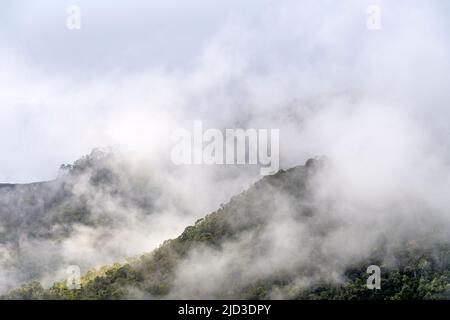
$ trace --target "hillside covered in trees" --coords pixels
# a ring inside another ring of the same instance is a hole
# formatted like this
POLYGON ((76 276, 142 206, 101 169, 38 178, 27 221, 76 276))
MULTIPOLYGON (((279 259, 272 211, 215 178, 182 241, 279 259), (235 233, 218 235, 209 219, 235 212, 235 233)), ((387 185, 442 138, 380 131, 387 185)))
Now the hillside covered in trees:
POLYGON ((111 151, 96 150, 71 164, 61 166, 57 178, 51 181, 26 184, 0 184, 0 295, 19 284, 39 279, 45 286, 65 276, 67 266, 75 264, 86 270, 95 265, 108 264, 117 261, 121 261, 126 257, 155 247, 174 233, 173 229, 178 233, 189 221, 183 201, 177 196, 175 188, 169 188, 168 184, 152 171, 145 172, 133 167, 118 154, 111 151))
POLYGON ((402 230, 400 225, 373 233, 367 230, 358 230, 364 226, 354 219, 348 223, 341 217, 335 214, 336 200, 317 192, 326 165, 323 161, 309 160, 306 164, 263 178, 212 213, 188 227, 177 238, 166 241, 153 251, 130 259, 125 263, 118 263, 83 273, 79 289, 71 289, 64 280, 45 287, 37 281, 32 281, 3 295, 3 299, 168 299, 174 298, 261 299, 281 298, 290 299, 448 299, 450 295, 450 245, 445 241, 434 239, 432 233, 424 232, 415 233, 413 227, 404 233, 392 234, 391 230, 402 230), (365 284, 369 275, 365 272, 369 265, 379 265, 381 269, 381 290, 369 290, 365 284))

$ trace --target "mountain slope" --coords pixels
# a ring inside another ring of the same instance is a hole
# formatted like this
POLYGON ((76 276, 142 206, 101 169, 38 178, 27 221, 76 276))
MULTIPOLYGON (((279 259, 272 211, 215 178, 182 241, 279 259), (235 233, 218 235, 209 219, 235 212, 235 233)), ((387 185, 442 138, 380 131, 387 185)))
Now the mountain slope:
POLYGON ((68 289, 66 282, 57 282, 46 290, 36 281, 11 291, 2 298, 9 299, 115 299, 138 298, 215 298, 265 299, 272 298, 307 299, 431 299, 448 298, 450 291, 450 251, 448 243, 437 243, 426 237, 421 238, 414 235, 394 246, 387 241, 378 242, 366 252, 341 258, 346 252, 330 252, 324 244, 330 239, 334 242, 344 225, 340 220, 329 213, 334 203, 322 204, 315 191, 317 173, 322 171, 323 163, 310 159, 305 166, 297 167, 264 178, 217 210, 186 229, 179 237, 166 241, 157 249, 150 253, 131 259, 126 264, 117 264, 97 270, 92 270, 83 275, 80 289, 68 289), (382 268, 382 290, 370 290, 366 288, 367 267, 374 264, 382 268))
MULTIPOLYGON (((131 254, 152 248, 168 236, 164 231, 157 233, 158 224, 169 223, 178 210, 179 203, 173 193, 168 192, 168 188, 150 171, 143 172, 133 167, 119 154, 94 150, 92 153, 76 161, 71 165, 63 165, 57 178, 52 181, 28 184, 0 184, 0 294, 22 283, 37 279, 47 285, 64 276, 67 266, 76 263, 85 271, 95 265, 111 263, 131 254), (125 238, 138 244, 144 235, 148 239, 153 237, 155 243, 141 246, 129 244, 121 246, 119 241, 125 238), (143 223, 149 226, 144 230, 143 223), (115 243, 114 237, 119 238, 115 243)), ((185 222, 180 216, 180 224, 185 222)))

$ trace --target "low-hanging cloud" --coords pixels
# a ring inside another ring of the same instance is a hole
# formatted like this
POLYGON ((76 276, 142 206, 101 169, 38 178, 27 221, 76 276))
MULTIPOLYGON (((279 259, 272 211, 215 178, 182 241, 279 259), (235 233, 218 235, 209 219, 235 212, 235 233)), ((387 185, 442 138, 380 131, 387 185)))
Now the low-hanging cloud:
MULTIPOLYGON (((123 5, 113 4, 105 14, 101 3, 93 5, 81 0, 83 25, 79 33, 65 29, 65 6, 46 3, 38 9, 20 2, 7 5, 13 14, 1 34, 0 57, 3 66, 0 71, 0 134, 1 138, 0 182, 23 182, 52 179, 61 163, 70 162, 97 146, 114 145, 126 155, 129 169, 139 172, 158 172, 157 184, 182 204, 168 209, 174 200, 170 196, 156 218, 129 207, 77 181, 80 193, 92 195, 91 207, 109 214, 111 219, 124 222, 123 229, 118 224, 112 229, 80 225, 56 250, 68 260, 86 259, 86 267, 116 261, 120 256, 131 255, 154 248, 163 239, 175 236, 187 224, 211 210, 258 178, 258 169, 251 167, 230 168, 189 166, 177 167, 170 163, 171 131, 191 127, 194 120, 202 120, 205 126, 217 128, 279 128, 281 168, 298 165, 311 156, 326 155, 333 162, 333 172, 316 192, 328 200, 334 189, 341 206, 333 214, 351 228, 338 231, 323 246, 323 250, 339 250, 332 245, 359 237, 358 228, 379 219, 381 228, 403 221, 430 219, 437 222, 448 221, 446 192, 450 183, 448 136, 450 66, 448 38, 447 5, 439 1, 377 1, 382 13, 380 30, 369 30, 366 25, 368 1, 262 1, 242 5, 237 2, 221 2, 214 8, 204 1, 195 1, 189 11, 183 11, 184 5, 132 2, 124 12, 123 5), (45 22, 37 32, 25 22, 32 18, 45 22), (151 224, 159 231, 156 236, 147 230, 151 224), (187 215, 179 214, 183 205, 187 215), (132 23, 124 15, 134 16, 132 23), (108 242, 98 241, 105 236, 108 242)), ((281 218, 266 235, 277 246, 285 236, 295 240, 305 227, 292 228, 289 219, 281 218)), ((405 223, 403 232, 416 232, 420 223, 405 223)), ((349 256, 365 250, 351 246, 345 246, 349 256)), ((1 257, 7 261, 10 248, 1 246, 1 257)), ((365 242, 368 248, 379 237, 378 233, 365 242)), ((215 262, 226 266, 226 254, 215 262)), ((32 248, 46 245, 27 242, 32 248)), ((201 261, 201 251, 192 261, 201 261)), ((287 257, 277 257, 276 261, 286 261, 287 257)))

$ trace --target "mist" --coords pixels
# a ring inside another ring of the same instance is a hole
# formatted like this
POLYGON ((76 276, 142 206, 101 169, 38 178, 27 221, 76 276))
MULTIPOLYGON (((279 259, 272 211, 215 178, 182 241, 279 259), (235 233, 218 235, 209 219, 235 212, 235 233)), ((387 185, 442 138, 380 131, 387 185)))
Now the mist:
MULTIPOLYGON (((367 27, 369 1, 250 1, 243 4, 238 1, 193 1, 189 4, 135 1, 126 3, 77 1, 81 9, 82 25, 80 31, 68 30, 65 25, 67 4, 42 1, 39 6, 21 1, 7 1, 1 14, 0 71, 0 182, 5 183, 25 183, 56 179, 61 163, 71 163, 94 148, 111 146, 120 151, 122 164, 112 163, 113 172, 124 174, 131 181, 122 185, 128 196, 138 184, 143 196, 159 203, 151 210, 129 205, 128 199, 111 197, 109 193, 92 187, 82 175, 74 181, 73 194, 89 195, 89 208, 114 222, 113 227, 96 222, 92 225, 75 224, 68 237, 60 242, 22 238, 18 245, 32 261, 44 261, 45 268, 32 276, 15 275, 18 269, 5 267, 12 252, 7 243, 0 246, 1 282, 9 278, 13 284, 36 277, 48 284, 63 277, 66 264, 80 264, 83 271, 152 250, 166 239, 177 236, 182 230, 261 178, 258 166, 173 165, 170 158, 172 146, 171 133, 178 128, 189 128, 199 119, 207 128, 263 128, 280 130, 280 168, 287 168, 302 164, 310 157, 325 156, 331 164, 314 183, 314 197, 325 209, 314 220, 305 224, 292 221, 291 200, 278 195, 284 209, 270 214, 266 231, 258 236, 274 246, 241 278, 261 277, 289 261, 293 270, 310 260, 315 248, 332 254, 313 262, 324 270, 297 281, 302 286, 308 286, 316 278, 330 277, 338 282, 342 272, 350 263, 368 256, 371 248, 385 238, 393 249, 402 242, 434 234, 432 241, 448 241, 450 169, 449 137, 450 65, 448 4, 443 1, 376 1, 381 10, 381 28, 373 31, 367 27), (341 225, 324 238, 316 238, 314 226, 329 220, 341 225)), ((243 235, 241 240, 226 245, 222 253, 199 247, 179 270, 180 288, 190 288, 203 279, 206 266, 219 285, 227 282, 226 267, 237 257, 244 257, 251 235, 243 235)), ((206 285, 202 294, 214 294, 216 288, 206 285)), ((237 267, 241 273, 249 265, 248 261, 237 267)), ((174 296, 184 296, 182 291, 175 291, 174 296)))

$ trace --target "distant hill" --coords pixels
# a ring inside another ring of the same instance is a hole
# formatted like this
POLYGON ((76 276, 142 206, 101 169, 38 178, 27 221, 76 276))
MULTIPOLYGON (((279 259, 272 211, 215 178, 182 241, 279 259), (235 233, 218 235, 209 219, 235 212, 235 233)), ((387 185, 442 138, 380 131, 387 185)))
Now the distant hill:
MULTIPOLYGON (((177 203, 170 198, 170 193, 164 196, 168 199, 161 200, 162 186, 148 177, 151 173, 146 174, 131 172, 121 157, 113 153, 96 150, 70 165, 63 165, 57 178, 51 181, 26 184, 0 184, 0 295, 4 290, 35 279, 45 279, 49 282, 63 275, 67 265, 80 260, 70 256, 66 251, 76 249, 76 241, 87 241, 83 237, 92 237, 88 240, 101 248, 108 240, 108 234, 119 228, 126 228, 129 221, 123 221, 130 217, 126 211, 130 210, 143 217, 152 215, 156 211, 163 211, 169 205, 176 208, 177 203), (80 229, 84 232, 80 237, 80 229)), ((91 266, 92 262, 87 261, 83 268, 91 266)), ((116 250, 115 255, 119 256, 121 252, 116 250)))

